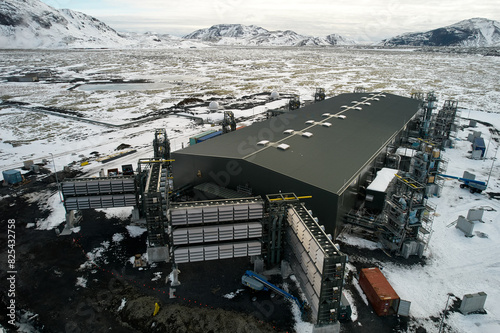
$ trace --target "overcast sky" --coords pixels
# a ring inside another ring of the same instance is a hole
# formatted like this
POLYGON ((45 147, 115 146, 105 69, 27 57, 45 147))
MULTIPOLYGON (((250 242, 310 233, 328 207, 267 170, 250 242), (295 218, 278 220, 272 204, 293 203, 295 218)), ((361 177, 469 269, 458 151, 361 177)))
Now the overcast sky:
POLYGON ((461 20, 476 17, 482 17, 500 21, 500 3, 496 0, 444 0, 438 1, 416 0, 359 0, 355 1, 315 0, 225 0, 208 1, 202 0, 59 0, 41 0, 57 9, 66 8, 83 12, 99 19, 119 31, 145 32, 150 31, 181 36, 201 28, 206 28, 216 24, 227 23, 238 23, 246 25, 257 25, 269 30, 291 30, 304 35, 324 36, 335 33, 361 41, 376 41, 403 33, 425 31, 455 23, 461 20))

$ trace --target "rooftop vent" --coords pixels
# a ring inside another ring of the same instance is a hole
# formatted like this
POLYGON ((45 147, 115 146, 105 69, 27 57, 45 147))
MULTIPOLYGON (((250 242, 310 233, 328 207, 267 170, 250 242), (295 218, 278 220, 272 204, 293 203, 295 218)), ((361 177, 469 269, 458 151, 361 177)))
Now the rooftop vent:
POLYGON ((286 150, 290 148, 290 145, 286 144, 281 144, 276 147, 281 150, 286 150))
POLYGON ((261 140, 263 141, 259 141, 257 144, 257 145, 261 145, 264 146, 268 144, 269 144, 270 141, 268 140, 261 140))
POLYGON ((288 129, 283 132, 285 134, 293 134, 294 132, 294 130, 292 129, 288 129))
POLYGON ((313 134, 309 132, 306 132, 302 133, 302 136, 308 138, 312 137, 313 135, 313 134))
POLYGON ((332 124, 328 122, 324 122, 323 124, 322 122, 322 126, 327 127, 331 127, 332 125, 332 124))

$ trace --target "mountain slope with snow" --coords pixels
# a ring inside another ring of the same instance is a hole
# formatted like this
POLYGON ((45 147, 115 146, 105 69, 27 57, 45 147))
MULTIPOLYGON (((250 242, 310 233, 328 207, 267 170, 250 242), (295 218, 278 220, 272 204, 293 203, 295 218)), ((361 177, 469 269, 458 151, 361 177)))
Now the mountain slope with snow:
POLYGON ((86 14, 66 9, 58 10, 38 0, 11 0, 0 2, 0 48, 55 48, 74 47, 78 48, 120 46, 130 44, 130 41, 120 35, 116 31, 97 19, 86 14))
POLYGON ((58 49, 63 48, 172 48, 203 47, 204 45, 196 41, 186 40, 166 34, 146 33, 119 33, 98 19, 83 13, 67 9, 58 10, 38 0, 10 0, 0 2, 0 49, 14 49, 47 48, 58 49))
POLYGON ((58 10, 38 0, 9 0, 0 2, 0 48, 7 49, 50 48, 158 48, 181 47, 202 47, 208 44, 225 45, 276 46, 353 45, 357 43, 334 33, 325 37, 317 37, 301 35, 291 30, 281 31, 271 31, 252 25, 248 26, 237 24, 222 24, 198 30, 182 38, 175 37, 163 34, 147 33, 143 34, 133 33, 119 33, 101 21, 83 13, 65 9, 58 10))
POLYGON ((184 39, 193 39, 213 43, 219 45, 234 45, 265 46, 298 46, 321 45, 353 45, 357 42, 336 34, 332 34, 325 37, 317 37, 301 35, 291 30, 279 31, 272 31, 253 25, 248 26, 239 24, 220 24, 207 28, 197 30, 185 36, 184 39))
POLYGON ((461 21, 452 25, 424 32, 413 33, 409 33, 401 35, 382 41, 381 44, 385 46, 450 46, 473 47, 485 47, 500 46, 500 22, 483 18, 475 18, 461 21))

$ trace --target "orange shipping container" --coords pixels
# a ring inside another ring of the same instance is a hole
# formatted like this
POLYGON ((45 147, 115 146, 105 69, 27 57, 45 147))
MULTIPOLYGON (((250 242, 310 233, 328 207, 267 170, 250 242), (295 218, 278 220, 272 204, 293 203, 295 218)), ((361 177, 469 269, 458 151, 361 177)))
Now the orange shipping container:
POLYGON ((376 268, 366 268, 362 269, 359 278, 359 283, 360 285, 378 316, 385 316, 395 313, 399 304, 399 297, 395 291, 380 270, 376 268))

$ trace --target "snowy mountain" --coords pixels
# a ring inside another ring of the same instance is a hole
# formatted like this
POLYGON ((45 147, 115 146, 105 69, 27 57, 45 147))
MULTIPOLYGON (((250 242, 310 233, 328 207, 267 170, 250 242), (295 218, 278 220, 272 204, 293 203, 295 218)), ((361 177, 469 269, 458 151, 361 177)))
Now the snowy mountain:
POLYGON ((474 47, 485 47, 500 46, 500 22, 483 18, 472 18, 474 19, 464 20, 449 26, 436 29, 425 32, 413 33, 409 33, 401 35, 382 41, 381 45, 388 46, 401 46, 405 45, 412 46, 451 46, 474 47))
POLYGON ((11 0, 0 2, 0 48, 149 48, 184 47, 202 47, 204 43, 223 45, 284 46, 345 45, 353 45, 357 43, 334 33, 325 37, 316 37, 301 35, 291 30, 281 31, 270 31, 254 25, 226 24, 215 25, 209 28, 198 30, 184 37, 184 39, 164 34, 147 33, 143 34, 135 33, 119 33, 104 23, 95 18, 80 12, 64 9, 58 10, 38 0, 11 0))
POLYGON ((104 47, 126 45, 131 43, 104 23, 95 18, 85 14, 67 9, 58 10, 38 0, 11 0, 0 2, 0 48, 36 48, 87 47, 104 47))
POLYGON ((194 41, 187 41, 180 38, 165 34, 147 33, 119 33, 101 21, 83 13, 65 9, 58 10, 38 0, 9 0, 0 2, 0 48, 139 48, 172 48, 203 47, 203 45, 194 41))
POLYGON ((140 33, 130 32, 125 33, 120 33, 120 35, 129 40, 130 44, 127 48, 146 48, 150 49, 169 48, 188 48, 192 47, 199 48, 208 47, 204 43, 194 40, 186 40, 180 37, 174 36, 167 34, 161 34, 153 32, 140 33))
POLYGON ((314 37, 301 35, 291 30, 281 31, 270 31, 258 26, 252 25, 248 26, 239 24, 219 24, 208 28, 197 30, 185 36, 184 39, 193 39, 213 43, 219 45, 249 45, 272 46, 295 46, 318 45, 355 45, 355 41, 345 38, 336 34, 332 34, 325 37, 314 37))

